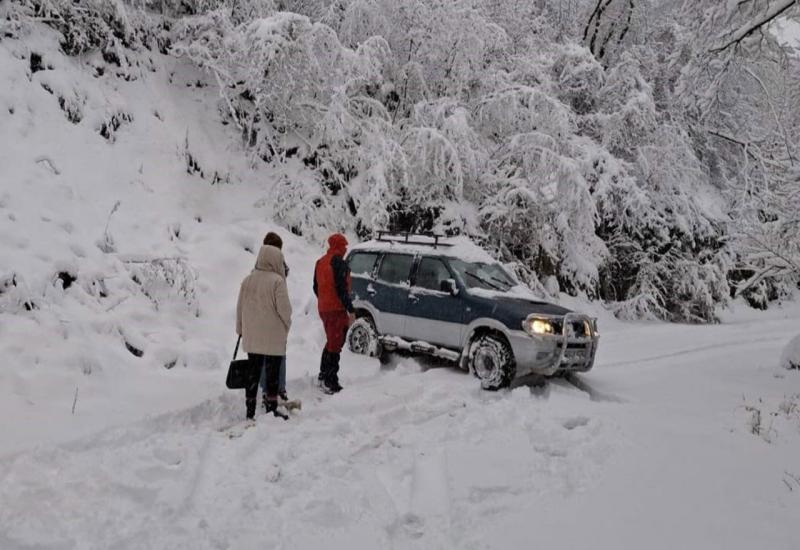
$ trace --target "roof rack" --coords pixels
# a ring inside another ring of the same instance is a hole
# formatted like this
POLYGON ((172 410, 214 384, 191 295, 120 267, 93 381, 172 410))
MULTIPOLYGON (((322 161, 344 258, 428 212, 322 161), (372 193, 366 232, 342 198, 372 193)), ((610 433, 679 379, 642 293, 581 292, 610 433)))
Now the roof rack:
POLYGON ((453 246, 453 243, 440 242, 439 239, 445 237, 445 235, 428 232, 398 232, 386 230, 378 230, 377 241, 382 242, 398 243, 415 245, 430 246, 437 249, 439 246, 448 247, 453 246), (410 240, 415 237, 426 237, 433 240, 433 242, 428 241, 410 240), (388 237, 396 237, 394 238, 386 238, 388 237))

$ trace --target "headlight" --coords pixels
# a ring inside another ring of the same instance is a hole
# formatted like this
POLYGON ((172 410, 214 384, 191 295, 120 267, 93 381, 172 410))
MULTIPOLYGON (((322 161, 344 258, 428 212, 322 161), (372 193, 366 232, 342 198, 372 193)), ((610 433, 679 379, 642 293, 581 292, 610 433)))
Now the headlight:
POLYGON ((552 323, 546 319, 532 317, 527 319, 523 322, 523 328, 529 335, 552 335, 555 331, 552 323))

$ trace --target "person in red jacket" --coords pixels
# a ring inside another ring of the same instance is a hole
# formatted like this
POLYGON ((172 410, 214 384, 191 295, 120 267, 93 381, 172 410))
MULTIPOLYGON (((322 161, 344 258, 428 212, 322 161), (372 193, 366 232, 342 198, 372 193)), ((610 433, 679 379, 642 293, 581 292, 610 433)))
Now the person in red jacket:
POLYGON ((322 390, 330 394, 341 391, 342 387, 339 383, 338 375, 341 350, 344 344, 348 328, 355 318, 351 297, 351 283, 349 266, 344 260, 348 243, 343 235, 337 233, 328 237, 329 251, 316 262, 313 286, 314 292, 318 300, 318 310, 324 326, 327 341, 322 353, 318 379, 322 390))

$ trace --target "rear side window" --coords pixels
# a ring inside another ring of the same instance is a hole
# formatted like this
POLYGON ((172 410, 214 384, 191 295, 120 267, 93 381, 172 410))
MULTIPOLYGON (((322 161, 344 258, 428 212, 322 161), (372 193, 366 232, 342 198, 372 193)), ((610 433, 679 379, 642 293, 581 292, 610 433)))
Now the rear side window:
POLYGON ((392 254, 385 254, 378 273, 378 277, 382 282, 397 284, 403 284, 409 281, 411 269, 414 261, 414 256, 410 255, 392 254))
POLYGON ((377 253, 367 253, 359 252, 351 255, 348 259, 348 263, 352 274, 355 275, 368 276, 372 274, 378 255, 377 253))
POLYGON ((423 258, 420 262, 415 279, 415 286, 426 289, 440 291, 442 282, 452 277, 444 262, 436 258, 423 258))

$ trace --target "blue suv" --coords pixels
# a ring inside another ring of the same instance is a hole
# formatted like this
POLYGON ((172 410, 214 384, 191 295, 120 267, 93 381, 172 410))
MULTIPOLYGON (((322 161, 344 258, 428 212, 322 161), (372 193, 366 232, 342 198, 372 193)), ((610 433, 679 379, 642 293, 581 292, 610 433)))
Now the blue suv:
POLYGON ((347 338, 351 352, 379 357, 385 352, 400 349, 449 359, 474 373, 484 389, 495 390, 508 386, 515 378, 533 374, 548 376, 568 372, 586 372, 592 368, 598 343, 596 319, 537 299, 486 252, 464 237, 448 238, 424 235, 388 235, 380 233, 378 239, 353 246, 347 256, 353 280, 353 302, 357 316, 347 338))

